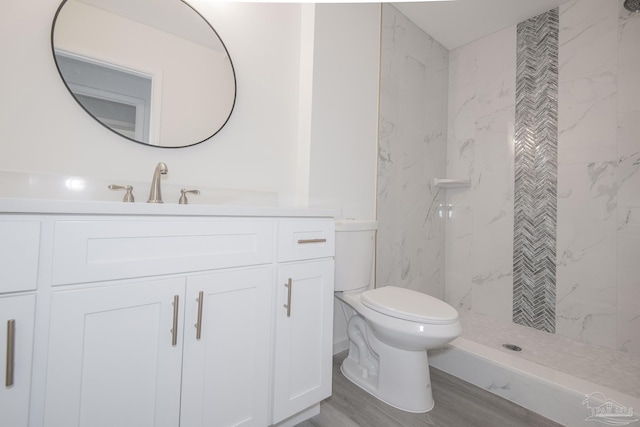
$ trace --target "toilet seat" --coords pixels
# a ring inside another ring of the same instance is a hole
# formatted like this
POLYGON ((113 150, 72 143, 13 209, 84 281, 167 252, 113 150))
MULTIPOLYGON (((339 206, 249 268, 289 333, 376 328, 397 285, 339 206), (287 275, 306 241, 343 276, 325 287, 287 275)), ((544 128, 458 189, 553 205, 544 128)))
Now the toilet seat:
POLYGON ((365 291, 361 295, 361 302, 367 307, 380 313, 388 315, 397 318, 416 322, 434 324, 449 324, 458 320, 458 314, 456 310, 445 302, 438 299, 422 293, 408 289, 391 286, 386 286, 379 288, 365 291))

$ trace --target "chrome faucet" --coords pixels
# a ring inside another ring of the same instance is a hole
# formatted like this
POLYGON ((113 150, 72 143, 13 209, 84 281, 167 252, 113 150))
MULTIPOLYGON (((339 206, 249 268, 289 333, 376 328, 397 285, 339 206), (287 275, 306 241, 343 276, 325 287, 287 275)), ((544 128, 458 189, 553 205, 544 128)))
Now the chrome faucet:
POLYGON ((168 173, 168 168, 166 164, 160 161, 156 166, 152 180, 149 197, 146 203, 163 203, 161 192, 161 175, 164 175, 168 173))

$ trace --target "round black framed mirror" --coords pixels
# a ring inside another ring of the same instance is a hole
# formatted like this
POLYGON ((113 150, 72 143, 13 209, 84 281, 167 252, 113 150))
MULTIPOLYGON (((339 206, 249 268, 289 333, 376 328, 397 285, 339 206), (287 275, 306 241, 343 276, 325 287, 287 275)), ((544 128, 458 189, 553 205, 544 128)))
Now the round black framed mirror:
POLYGON ((53 19, 51 38, 53 54, 60 76, 71 94, 85 111, 100 123, 120 136, 139 143, 157 147, 172 148, 191 146, 208 140, 222 129, 227 122, 235 105, 237 86, 234 67, 226 47, 213 27, 191 6, 182 0, 63 0, 53 19))

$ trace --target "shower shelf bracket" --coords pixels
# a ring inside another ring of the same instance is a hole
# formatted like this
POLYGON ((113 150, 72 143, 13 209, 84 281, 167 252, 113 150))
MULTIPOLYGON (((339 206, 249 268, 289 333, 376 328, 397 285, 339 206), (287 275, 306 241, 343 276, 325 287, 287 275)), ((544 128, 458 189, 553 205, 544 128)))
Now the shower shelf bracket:
POLYGON ((461 188, 470 187, 470 178, 457 178, 459 179, 451 178, 433 178, 433 184, 435 187, 446 188, 444 189, 451 188, 461 188))

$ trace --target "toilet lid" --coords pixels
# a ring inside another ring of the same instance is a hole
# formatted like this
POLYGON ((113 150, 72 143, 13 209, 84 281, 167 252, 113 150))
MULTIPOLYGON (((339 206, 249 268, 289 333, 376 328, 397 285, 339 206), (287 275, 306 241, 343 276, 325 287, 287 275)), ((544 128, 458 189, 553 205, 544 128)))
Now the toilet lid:
POLYGON ((408 289, 391 286, 387 286, 380 288, 366 291, 361 294, 361 300, 364 305, 378 312, 394 317, 417 322, 437 324, 446 324, 451 323, 458 319, 458 314, 455 309, 443 301, 422 293, 408 289))

